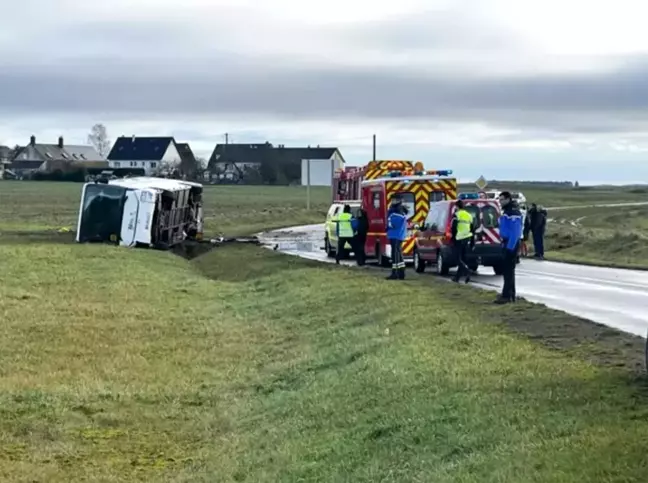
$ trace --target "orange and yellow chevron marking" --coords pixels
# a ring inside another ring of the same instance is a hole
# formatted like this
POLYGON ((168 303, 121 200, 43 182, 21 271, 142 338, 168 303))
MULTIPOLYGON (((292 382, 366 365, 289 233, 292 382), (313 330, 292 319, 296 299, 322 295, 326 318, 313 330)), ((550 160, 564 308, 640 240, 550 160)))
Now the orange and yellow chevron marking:
POLYGON ((407 256, 408 255, 412 255, 415 243, 415 239, 416 238, 412 237, 403 241, 402 245, 402 249, 403 255, 407 256))

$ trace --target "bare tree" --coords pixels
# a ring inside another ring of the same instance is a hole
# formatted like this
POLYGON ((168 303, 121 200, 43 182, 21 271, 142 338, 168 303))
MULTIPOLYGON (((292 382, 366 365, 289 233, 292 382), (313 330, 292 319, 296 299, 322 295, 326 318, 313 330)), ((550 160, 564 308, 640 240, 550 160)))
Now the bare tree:
POLYGON ((100 123, 98 123, 93 126, 89 135, 88 136, 88 143, 93 145, 102 158, 106 158, 110 151, 111 143, 108 137, 106 126, 100 123))

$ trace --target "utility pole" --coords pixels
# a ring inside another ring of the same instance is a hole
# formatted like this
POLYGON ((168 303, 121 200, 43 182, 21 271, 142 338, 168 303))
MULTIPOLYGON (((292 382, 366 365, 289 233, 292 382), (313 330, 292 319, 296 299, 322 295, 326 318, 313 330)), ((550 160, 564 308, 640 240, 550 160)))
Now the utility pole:
POLYGON ((372 160, 376 161, 376 136, 374 133, 373 138, 373 155, 372 160))
POLYGON ((309 158, 307 161, 307 210, 310 210, 311 199, 310 196, 311 176, 310 177, 311 171, 310 173, 311 161, 309 158))
POLYGON ((227 145, 229 141, 229 134, 227 133, 225 133, 225 144, 227 145))

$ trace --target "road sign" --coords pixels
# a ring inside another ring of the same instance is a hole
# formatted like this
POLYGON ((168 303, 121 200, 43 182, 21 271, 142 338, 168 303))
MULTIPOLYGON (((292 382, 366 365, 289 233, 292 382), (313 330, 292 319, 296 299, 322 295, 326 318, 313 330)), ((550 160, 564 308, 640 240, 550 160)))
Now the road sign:
POLYGON ((485 179, 483 175, 479 177, 475 183, 477 187, 481 190, 485 190, 484 189, 488 184, 487 180, 485 179))

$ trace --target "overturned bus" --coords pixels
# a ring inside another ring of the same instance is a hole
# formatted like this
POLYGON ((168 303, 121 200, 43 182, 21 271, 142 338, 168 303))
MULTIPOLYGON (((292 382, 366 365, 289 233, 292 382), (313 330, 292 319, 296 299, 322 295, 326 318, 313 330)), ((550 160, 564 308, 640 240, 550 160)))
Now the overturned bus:
POLYGON ((202 200, 203 186, 198 183, 169 179, 149 177, 135 177, 99 182, 87 183, 83 186, 77 228, 76 241, 80 243, 91 242, 106 242, 128 247, 138 246, 168 249, 187 240, 201 240, 203 235, 203 215, 202 200))

